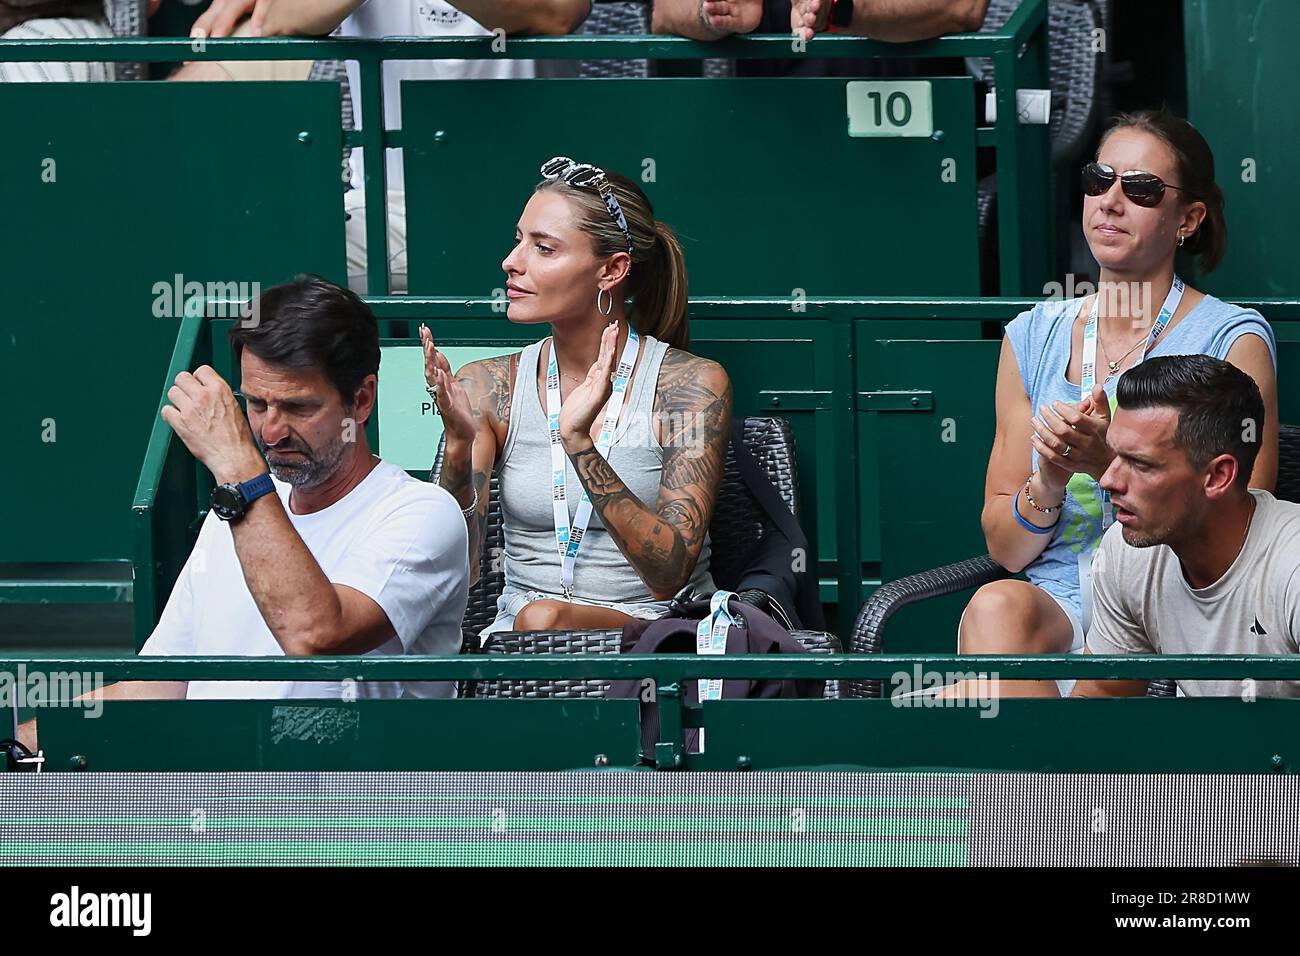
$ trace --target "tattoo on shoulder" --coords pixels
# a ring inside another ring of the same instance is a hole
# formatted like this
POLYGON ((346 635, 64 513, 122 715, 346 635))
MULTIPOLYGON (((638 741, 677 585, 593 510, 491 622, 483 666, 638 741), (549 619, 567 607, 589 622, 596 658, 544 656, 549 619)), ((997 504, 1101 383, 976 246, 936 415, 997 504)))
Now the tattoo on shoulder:
POLYGON ((513 384, 512 367, 514 363, 511 355, 507 354, 478 361, 465 368, 459 380, 466 390, 474 407, 474 413, 477 418, 486 413, 494 415, 498 421, 505 423, 509 420, 513 384))
POLYGON ((656 403, 664 455, 662 482, 665 489, 678 490, 694 485, 713 492, 720 481, 727 445, 732 401, 730 381, 707 368, 713 364, 685 352, 669 349, 661 366, 656 396, 656 403))

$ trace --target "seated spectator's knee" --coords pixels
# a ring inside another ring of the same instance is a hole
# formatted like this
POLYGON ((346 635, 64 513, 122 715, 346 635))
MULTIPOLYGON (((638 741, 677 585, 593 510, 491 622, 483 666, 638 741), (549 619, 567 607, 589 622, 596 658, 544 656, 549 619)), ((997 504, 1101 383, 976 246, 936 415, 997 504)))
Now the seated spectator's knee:
POLYGON ((968 604, 961 620, 959 639, 959 654, 992 654, 1027 653, 1044 650, 1037 646, 1034 621, 1036 616, 1035 603, 1037 588, 1025 582, 1014 580, 1002 580, 989 583, 978 589, 968 604))
POLYGON ((523 631, 552 630, 561 627, 562 602, 551 600, 538 600, 527 603, 514 618, 513 631, 523 631))

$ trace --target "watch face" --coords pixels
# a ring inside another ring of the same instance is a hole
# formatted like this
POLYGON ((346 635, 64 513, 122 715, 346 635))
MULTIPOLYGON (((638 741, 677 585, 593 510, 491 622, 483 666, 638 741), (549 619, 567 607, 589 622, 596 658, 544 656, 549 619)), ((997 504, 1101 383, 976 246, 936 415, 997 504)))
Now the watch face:
POLYGON ((211 506, 220 518, 229 521, 242 517, 245 511, 245 504, 242 496, 233 485, 222 485, 215 488, 211 497, 211 506))

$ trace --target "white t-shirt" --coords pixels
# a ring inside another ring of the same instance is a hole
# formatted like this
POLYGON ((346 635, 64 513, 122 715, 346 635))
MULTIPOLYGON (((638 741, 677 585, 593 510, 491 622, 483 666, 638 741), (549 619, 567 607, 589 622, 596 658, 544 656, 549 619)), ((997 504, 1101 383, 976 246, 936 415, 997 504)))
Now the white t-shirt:
MULTIPOLYGON (((0 82, 42 82, 53 81, 76 82, 103 82, 113 80, 112 65, 100 62, 2 62, 0 66, 0 82)), ((46 39, 64 40, 88 38, 112 38, 112 32, 103 21, 78 18, 40 18, 26 21, 0 35, 0 41, 13 40, 46 39)))
MULTIPOLYGON (((339 501, 316 513, 295 515, 289 508, 291 485, 275 480, 276 490, 292 524, 329 580, 366 594, 383 609, 397 634, 370 654, 453 655, 459 653, 468 591, 467 527, 455 499, 440 486, 416 480, 391 463, 379 462, 360 484, 339 501)), ((152 635, 141 650, 142 655, 190 656, 194 655, 283 656, 283 651, 264 621, 245 582, 229 525, 210 512, 152 635)), ((341 682, 258 681, 191 681, 188 698, 341 698, 341 682)), ((409 696, 454 697, 453 682, 357 682, 356 698, 409 696)))
MULTIPOLYGON (((1086 646, 1092 654, 1159 654, 1286 655, 1300 653, 1300 504, 1279 500, 1264 490, 1252 489, 1256 504, 1244 544, 1236 559, 1218 580, 1204 589, 1193 589, 1186 582, 1178 556, 1165 544, 1139 549, 1124 542, 1120 523, 1113 524, 1103 537, 1093 568, 1093 615, 1086 646)), ((1242 696, 1246 689, 1240 680, 1179 680, 1179 688, 1188 696, 1242 696)), ((1300 697, 1300 681, 1258 681, 1253 687, 1256 696, 1300 697)))
MULTIPOLYGON (((346 37, 383 37, 406 36, 426 37, 487 36, 492 33, 468 15, 443 0, 369 0, 343 21, 337 34, 346 37)), ((400 82, 404 79, 483 79, 534 78, 534 61, 502 58, 477 60, 446 59, 432 60, 388 61, 383 66, 385 124, 390 128, 401 127, 400 82)), ((365 128, 361 107, 360 69, 356 62, 346 62, 357 128, 365 128)), ((405 188, 398 150, 388 150, 387 185, 390 190, 405 188)), ((351 152, 352 184, 354 188, 364 188, 363 150, 357 148, 351 152)))

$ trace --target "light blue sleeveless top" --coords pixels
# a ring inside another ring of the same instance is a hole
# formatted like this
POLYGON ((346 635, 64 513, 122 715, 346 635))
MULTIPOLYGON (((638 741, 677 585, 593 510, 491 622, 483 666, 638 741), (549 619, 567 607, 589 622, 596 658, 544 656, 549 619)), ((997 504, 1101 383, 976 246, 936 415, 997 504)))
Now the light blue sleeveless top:
MULTIPOLYGON (((1006 329, 1033 412, 1057 400, 1071 404, 1080 400, 1080 387, 1065 378, 1071 352, 1073 327, 1084 299, 1044 301, 1010 322, 1006 329)), ((1099 487, 1088 475, 1076 474, 1069 484, 1060 520, 1044 553, 1025 569, 1027 579, 1073 608, 1082 618, 1078 564, 1080 552, 1094 548, 1102 533, 1102 501, 1099 487)), ((1207 295, 1167 332, 1147 356, 1203 354, 1224 359, 1239 336, 1255 333, 1267 343, 1276 369, 1277 361, 1276 341, 1270 326, 1256 310, 1245 309, 1207 295)), ((1112 403, 1120 376, 1114 376, 1103 385, 1112 403)), ((1032 452, 1034 470, 1038 467, 1037 452, 1032 452)))

